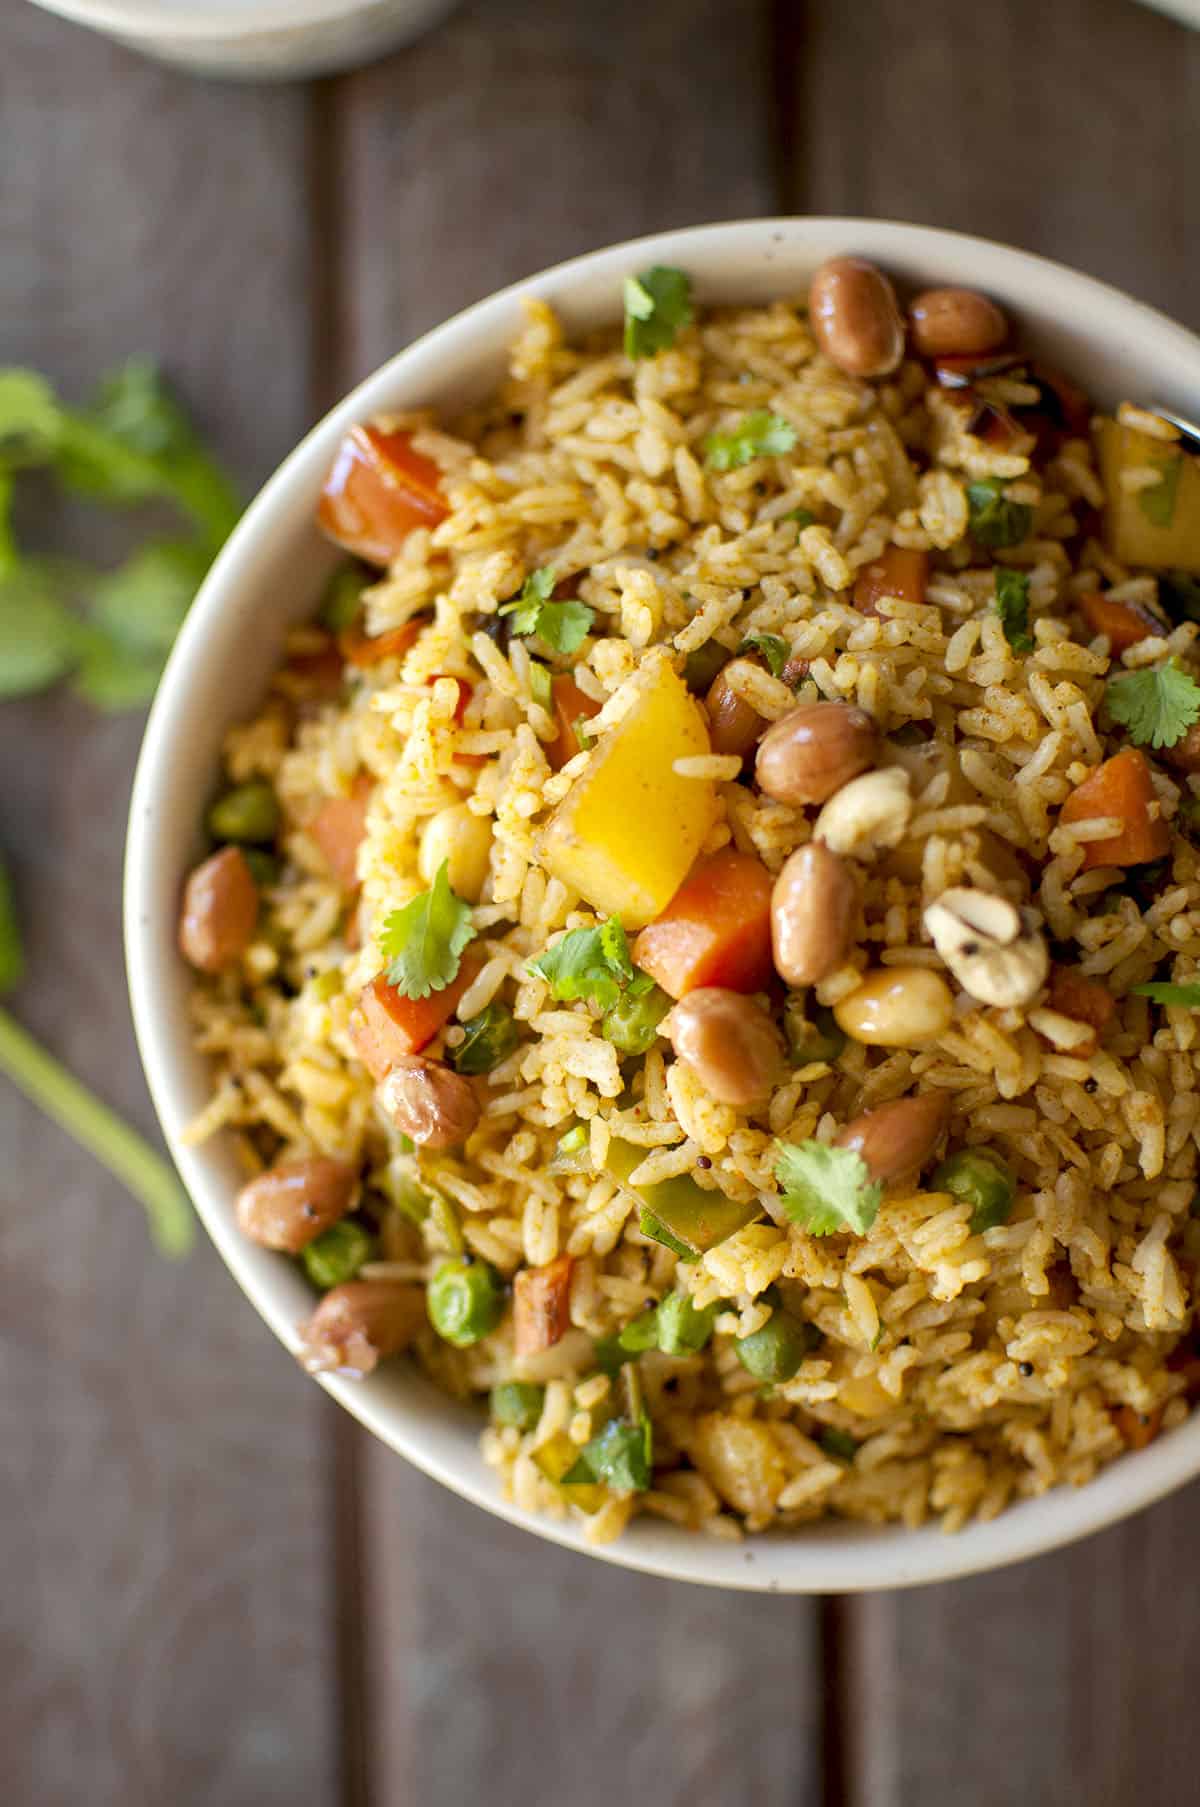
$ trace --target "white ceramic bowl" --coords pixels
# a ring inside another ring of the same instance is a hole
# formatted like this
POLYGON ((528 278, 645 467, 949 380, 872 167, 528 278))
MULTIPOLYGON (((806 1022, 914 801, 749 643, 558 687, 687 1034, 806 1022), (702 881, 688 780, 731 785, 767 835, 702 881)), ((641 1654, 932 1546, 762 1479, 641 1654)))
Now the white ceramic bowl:
POLYGON ((451 10, 457 0, 34 0, 48 10, 105 33, 135 49, 202 74, 258 79, 298 78, 350 67, 410 41, 451 10))
MULTIPOLYGON (((832 219, 780 219, 689 229, 607 249, 554 268, 470 308, 392 359, 318 425, 263 489, 226 546, 191 610, 154 703, 134 787, 126 870, 127 953, 135 1022, 151 1090, 173 1154, 212 1237, 247 1295, 286 1345, 296 1348, 295 1324, 311 1309, 311 1295, 292 1262, 244 1241, 234 1223, 235 1166, 227 1146, 185 1147, 179 1133, 206 1098, 207 1064, 190 1049, 186 998, 191 980, 175 950, 175 929, 182 878, 201 850, 200 827, 225 727, 255 709, 275 664, 286 626, 309 615, 335 557, 313 528, 314 504, 337 445, 349 425, 385 408, 425 405, 453 408, 484 393, 500 375, 519 322, 522 295, 536 294, 553 303, 573 331, 617 317, 622 277, 658 261, 689 270, 701 301, 751 303, 802 293, 814 268, 829 255, 853 251, 873 258, 903 284, 973 283, 994 296, 1020 321, 1023 337, 1110 404, 1126 395, 1174 404, 1193 417, 1200 413, 1200 341, 1159 314, 1104 285, 1045 260, 966 236, 893 223, 832 219)), ((858 1590, 928 1582, 991 1568, 1061 1545, 1128 1515, 1200 1472, 1199 1415, 1140 1453, 1123 1457, 1082 1490, 1059 1489, 950 1538, 933 1526, 915 1532, 834 1523, 734 1544, 717 1543, 650 1519, 638 1519, 622 1539, 594 1553, 638 1569, 716 1585, 795 1592, 858 1590)), ((476 1449, 481 1417, 441 1395, 408 1364, 398 1362, 360 1383, 331 1377, 320 1383, 383 1440, 435 1478, 489 1510, 567 1546, 587 1548, 578 1527, 531 1518, 503 1502, 476 1449)))

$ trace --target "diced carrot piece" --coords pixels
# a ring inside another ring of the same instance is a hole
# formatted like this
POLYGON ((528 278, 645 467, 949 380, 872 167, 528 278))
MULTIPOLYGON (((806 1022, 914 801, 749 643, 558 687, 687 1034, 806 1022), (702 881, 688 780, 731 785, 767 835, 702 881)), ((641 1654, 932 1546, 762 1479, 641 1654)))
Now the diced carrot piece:
POLYGON ((358 851, 365 833, 367 807, 375 783, 366 773, 360 773, 355 779, 348 795, 326 799, 308 825, 308 832, 317 843, 340 886, 345 892, 352 892, 358 885, 357 862, 358 851))
POLYGON ((371 668, 387 659, 401 657, 419 636, 423 623, 419 620, 412 620, 374 636, 366 635, 358 623, 338 635, 338 645, 345 661, 361 669, 371 668))
POLYGON ((1116 1013, 1116 1002, 1102 984, 1079 973, 1077 969, 1069 966, 1055 966, 1051 974, 1049 1000, 1050 1008, 1073 1021, 1085 1024, 1094 1032, 1090 1044, 1082 1044, 1071 1050, 1077 1054, 1089 1054, 1094 1052, 1101 1035, 1116 1013))
POLYGON ((1079 598, 1078 607, 1085 620, 1094 633, 1106 635, 1113 654, 1119 654, 1153 634, 1165 632, 1164 626, 1147 611, 1139 610, 1129 603, 1116 600, 1100 593, 1090 593, 1079 598))
POLYGON ((770 926, 772 877, 756 857, 727 847, 697 863, 664 912, 637 936, 634 952, 635 963, 654 978, 664 991, 676 999, 697 988, 715 986, 746 993, 766 989, 773 977, 770 926))
POLYGON ((1163 1415, 1163 1407, 1159 1407, 1148 1414, 1141 1414, 1126 1404, 1114 1409, 1113 1421, 1126 1446, 1133 1451, 1144 1449, 1156 1438, 1160 1431, 1163 1415))
POLYGON ((552 1347, 563 1337, 569 1327, 569 1298, 574 1261, 570 1255, 564 1254, 543 1265, 518 1271, 513 1282, 515 1349, 517 1356, 530 1355, 552 1347))
POLYGON ((553 715, 557 729, 556 738, 543 748, 553 770, 559 770, 582 749, 576 725, 580 719, 591 719, 598 713, 601 706, 581 689, 568 674, 560 674, 553 678, 551 686, 553 715))
POLYGON ((1123 825, 1117 834, 1083 844, 1084 869, 1110 865, 1123 867, 1157 860, 1167 855, 1172 840, 1169 825, 1161 817, 1148 763, 1140 749, 1126 748, 1095 769, 1066 799, 1060 811, 1060 822, 1066 824, 1101 818, 1118 818, 1123 825))
POLYGON ((375 565, 386 566, 403 547, 408 534, 416 527, 438 525, 449 513, 441 491, 437 465, 414 450, 410 432, 390 432, 369 424, 353 427, 342 442, 318 504, 317 519, 322 530, 345 549, 375 565))
POLYGON ((853 589, 854 606, 865 615, 874 616, 879 614, 877 604, 882 597, 889 596, 916 603, 924 603, 928 576, 929 557, 926 551, 889 545, 879 559, 864 566, 859 570, 853 589))
POLYGON ((374 1080, 381 1080, 400 1058, 418 1052, 432 1040, 451 1018, 459 1001, 481 967, 478 955, 465 954, 458 974, 451 984, 420 999, 408 998, 381 973, 371 980, 359 995, 358 1006, 351 1019, 350 1032, 355 1049, 374 1080))

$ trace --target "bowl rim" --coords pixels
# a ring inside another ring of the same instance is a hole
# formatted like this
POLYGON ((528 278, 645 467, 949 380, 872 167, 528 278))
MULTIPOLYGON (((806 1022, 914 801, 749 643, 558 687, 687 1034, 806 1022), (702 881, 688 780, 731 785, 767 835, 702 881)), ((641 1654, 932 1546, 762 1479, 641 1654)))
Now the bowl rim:
MULTIPOLYGON (((156 826, 170 810, 172 748, 190 688, 193 661, 214 622, 242 585, 240 573, 258 544, 281 532, 276 516, 303 491, 311 502, 334 445, 347 425, 404 400, 405 378, 423 365, 450 365, 458 352, 482 345, 525 296, 541 296, 570 307, 571 289, 594 277, 611 277, 616 297, 623 274, 652 262, 736 265, 739 254, 770 262, 785 245, 810 266, 839 250, 948 272, 967 262, 987 289, 989 276, 1024 282, 1049 300, 1084 303, 1113 329, 1103 342, 1119 346, 1133 329, 1151 334, 1181 367, 1200 402, 1200 339, 1150 306, 1064 264, 972 235, 894 221, 835 216, 804 216, 729 221, 641 236, 565 260, 475 302, 386 360, 312 427, 257 493, 209 572, 177 640, 150 713, 132 789, 125 867, 125 948, 135 1031, 152 1098, 172 1155, 212 1239, 240 1287, 287 1348, 296 1350, 295 1328, 256 1257, 234 1226, 229 1194, 209 1151, 180 1142, 189 1044, 186 1020, 173 1023, 159 999, 172 958, 155 949, 149 911, 156 868, 156 826)), ((853 1592, 925 1584, 992 1570, 1058 1548, 1119 1522, 1200 1474, 1200 1413, 1144 1450, 1121 1457, 1080 1488, 1061 1485, 947 1537, 937 1525, 876 1527, 838 1520, 724 1544, 642 1516, 613 1544, 590 1545, 578 1524, 535 1516, 503 1498, 478 1457, 472 1470, 422 1441, 424 1434, 376 1383, 322 1375, 319 1383, 364 1425, 423 1472, 492 1514, 560 1545, 642 1572, 714 1586, 787 1593, 853 1592)), ((715 280, 708 271, 697 280, 700 293, 715 280)))
POLYGON ((177 11, 165 12, 159 0, 35 0, 36 4, 63 17, 103 30, 141 34, 160 42, 178 39, 203 41, 216 36, 250 40, 262 34, 302 31, 310 27, 375 14, 385 18, 389 0, 201 0, 190 13, 181 5, 177 11))

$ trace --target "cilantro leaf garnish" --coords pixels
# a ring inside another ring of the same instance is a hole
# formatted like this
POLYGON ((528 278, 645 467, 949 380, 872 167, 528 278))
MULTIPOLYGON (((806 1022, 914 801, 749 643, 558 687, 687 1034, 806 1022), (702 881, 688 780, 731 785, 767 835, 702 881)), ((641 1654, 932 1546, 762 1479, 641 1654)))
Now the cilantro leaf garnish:
POLYGON ((782 1189, 782 1205, 789 1218, 816 1236, 848 1229, 864 1235, 875 1220, 882 1197, 882 1184, 871 1180, 870 1172, 861 1155, 853 1149, 833 1147, 811 1139, 797 1145, 779 1141, 775 1175, 782 1189))
POLYGON ((187 607, 216 551, 238 518, 238 503, 227 480, 210 458, 152 364, 134 362, 105 381, 91 405, 78 411, 66 408, 39 374, 21 369, 0 369, 0 695, 25 695, 70 675, 80 695, 105 710, 135 706, 148 700, 187 607), (63 483, 95 501, 118 506, 169 499, 190 518, 195 530, 192 539, 148 541, 118 569, 105 573, 65 560, 31 556, 20 549, 10 519, 17 472, 37 466, 50 467, 63 483))
POLYGON ((635 977, 626 934, 618 918, 613 916, 597 927, 572 930, 528 963, 528 971, 547 980, 553 997, 559 1001, 586 1000, 606 1011, 611 1009, 635 977))
POLYGON ((622 1491, 644 1491, 649 1488, 652 1476, 652 1424, 643 1414, 635 1424, 615 1417, 581 1449, 578 1459, 562 1477, 563 1486, 598 1481, 622 1491))
POLYGON ((1200 1008, 1200 983, 1182 983, 1152 982, 1138 985, 1131 988, 1133 995, 1143 996, 1157 1003, 1195 1009, 1200 1008))
POLYGON ((748 652, 757 652, 764 660, 772 676, 780 677, 787 662, 790 652, 787 642, 780 636, 768 633, 756 633, 745 637, 738 649, 739 655, 748 652))
POLYGON ((623 290, 625 315, 624 348, 627 356, 636 359, 652 356, 673 344, 678 332, 692 321, 691 281, 685 272, 666 266, 655 266, 638 275, 626 277, 623 290))
POLYGON ((452 892, 448 879, 448 862, 442 861, 431 888, 385 918, 379 934, 379 949, 388 962, 387 979, 405 996, 420 1000, 452 983, 459 973, 462 952, 477 933, 471 921, 471 906, 452 892))
POLYGON ((1026 573, 1004 567, 997 567, 995 573, 995 603, 1007 641, 1014 651, 1024 653, 1032 651, 1035 643, 1028 626, 1029 592, 1029 578, 1026 573))
POLYGON ((723 471, 737 469, 760 457, 783 455, 793 449, 797 441, 797 431, 788 420, 763 408, 747 414, 737 427, 726 433, 716 432, 709 435, 704 442, 707 463, 712 470, 723 471))
POLYGON ((1136 491, 1136 498, 1141 511, 1153 525, 1164 528, 1170 525, 1174 515, 1178 485, 1183 466, 1183 453, 1175 451, 1162 458, 1151 459, 1152 466, 1160 472, 1158 483, 1136 491))
POLYGON ((575 653, 586 637, 594 620, 594 610, 576 599, 557 602, 551 600, 557 577, 551 567, 540 567, 527 577, 518 598, 500 607, 500 615, 512 615, 511 631, 519 636, 538 635, 555 651, 565 654, 575 653))
POLYGON ((968 484, 966 490, 970 533, 979 545, 994 550, 1005 548, 1019 543, 1027 537, 1033 521, 1033 510, 1029 504, 1009 500, 1004 482, 995 478, 986 478, 968 484))
POLYGON ((1200 717, 1200 687, 1174 660, 1163 666, 1119 674, 1108 682, 1105 692, 1106 707, 1113 720, 1127 729, 1136 745, 1148 745, 1155 749, 1174 746, 1200 717))

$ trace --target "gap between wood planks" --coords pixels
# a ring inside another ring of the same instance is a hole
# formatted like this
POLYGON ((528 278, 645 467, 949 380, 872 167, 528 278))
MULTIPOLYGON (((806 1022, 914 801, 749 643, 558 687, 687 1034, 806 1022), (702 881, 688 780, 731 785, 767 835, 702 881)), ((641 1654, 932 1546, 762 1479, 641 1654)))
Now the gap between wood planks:
MULTIPOLYGON (((366 1672, 370 1644, 366 1620, 377 1608, 365 1508, 366 1447, 363 1434, 346 1414, 331 1411, 329 1493, 334 1540, 334 1645, 340 1761, 341 1807, 393 1807, 380 1775, 380 1699, 366 1672)), ((307 185, 310 220, 310 412, 315 419, 332 405, 362 372, 348 365, 356 344, 349 287, 355 226, 346 219, 347 196, 353 193, 348 145, 354 90, 349 79, 332 78, 310 85, 307 185)), ((784 0, 764 0, 762 46, 768 60, 758 83, 766 99, 764 132, 769 152, 764 213, 793 211, 799 205, 800 129, 793 83, 806 27, 807 7, 784 0)), ((849 1807, 852 1780, 848 1712, 853 1691, 854 1608, 840 1599, 821 1600, 813 1626, 823 1695, 809 1734, 818 1747, 822 1807, 849 1807)), ((714 199, 714 218, 731 211, 714 199)), ((799 1761, 795 1778, 798 1792, 804 1789, 799 1761)), ((810 1604, 796 1602, 797 1617, 810 1604)))

